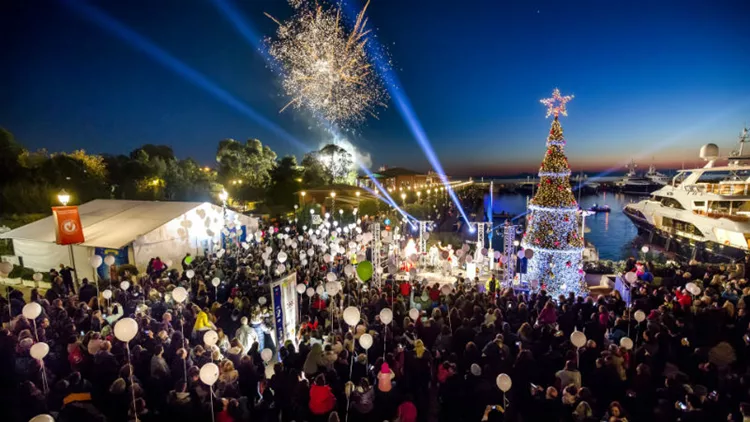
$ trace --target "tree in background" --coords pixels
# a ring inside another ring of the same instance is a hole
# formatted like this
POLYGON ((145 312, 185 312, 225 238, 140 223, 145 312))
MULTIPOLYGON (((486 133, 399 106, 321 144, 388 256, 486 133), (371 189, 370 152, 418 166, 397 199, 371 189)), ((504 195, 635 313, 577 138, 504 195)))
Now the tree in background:
POLYGON ((541 101, 548 107, 547 116, 555 115, 547 141, 547 149, 539 173, 540 181, 536 195, 530 202, 526 233, 523 238, 522 246, 533 251, 528 267, 527 280, 538 280, 553 297, 571 291, 579 293, 585 291, 583 272, 580 268, 583 249, 583 240, 578 231, 578 207, 569 182, 570 170, 563 148, 566 143, 563 136, 563 131, 558 118, 559 113, 567 117, 566 104, 573 96, 561 96, 559 90, 555 88, 552 98, 541 101))
POLYGON ((266 197, 271 205, 282 205, 288 208, 292 208, 299 201, 295 193, 301 189, 302 185, 302 171, 298 164, 295 156, 284 156, 278 163, 271 173, 271 183, 266 197))
POLYGON ((256 200, 261 198, 271 181, 271 173, 275 167, 277 155, 267 146, 263 146, 260 140, 250 139, 243 144, 233 139, 225 139, 220 142, 217 149, 216 160, 219 165, 218 170, 218 181, 222 183, 233 198, 245 200, 256 200))
POLYGON ((354 166, 354 160, 351 154, 343 148, 334 144, 327 144, 318 151, 311 153, 324 172, 325 178, 325 182, 328 184, 342 183, 343 184, 352 184, 356 178, 356 172, 354 166))

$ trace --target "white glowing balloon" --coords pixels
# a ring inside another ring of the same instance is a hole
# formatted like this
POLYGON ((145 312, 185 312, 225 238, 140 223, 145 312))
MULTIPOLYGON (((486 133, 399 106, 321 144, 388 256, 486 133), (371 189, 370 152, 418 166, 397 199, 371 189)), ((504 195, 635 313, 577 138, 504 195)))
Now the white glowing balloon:
POLYGON ((286 270, 286 266, 283 264, 279 264, 277 267, 277 272, 280 274, 284 273, 286 270))
POLYGON ((306 290, 306 295, 309 297, 311 297, 315 295, 315 289, 311 287, 308 287, 306 290))
POLYGON ((210 347, 216 344, 218 340, 218 335, 216 331, 212 330, 209 330, 204 333, 203 338, 204 344, 209 347, 210 347))
POLYGON ((383 308, 380 313, 380 318, 384 325, 385 324, 390 324, 393 319, 393 313, 391 309, 389 308, 383 308))
POLYGON ((326 279, 330 282, 336 281, 337 279, 336 274, 332 272, 330 272, 326 274, 326 279))
POLYGON ((188 295, 187 290, 183 287, 176 287, 172 292, 172 298, 176 301, 174 302, 180 303, 184 302, 187 299, 188 295))
POLYGON ((33 344, 30 350, 30 355, 34 358, 38 360, 42 360, 49 352, 49 346, 43 342, 33 344))
POLYGON ((261 351, 261 357, 263 361, 267 363, 268 362, 272 359, 273 355, 273 353, 270 349, 266 348, 261 351))
POLYGON ((409 310, 408 315, 412 321, 417 321, 417 320, 419 317, 419 310, 415 309, 417 308, 413 308, 409 310))
POLYGON ((635 282, 637 279, 637 274, 634 272, 630 271, 625 274, 625 280, 631 283, 635 282))
POLYGON ((35 302, 31 302, 22 307, 22 312, 23 316, 30 320, 36 319, 40 315, 42 311, 42 306, 35 302))
POLYGON ((250 245, 246 242, 242 242, 241 244, 242 248, 246 250, 249 249, 250 245))
POLYGON ((448 284, 446 284, 441 287, 441 292, 445 295, 447 296, 448 295, 452 292, 452 287, 448 284))
POLYGON ((574 331, 571 335, 570 337, 571 343, 575 346, 579 348, 584 346, 586 342, 586 337, 584 333, 580 331, 574 331))
POLYGON ((102 291, 102 296, 106 299, 111 299, 112 295, 112 291, 108 289, 102 291))
POLYGON ((302 266, 306 266, 308 263, 307 259, 301 259, 300 263, 302 266))
POLYGON ((188 279, 192 279, 195 275, 195 274, 194 270, 190 269, 186 271, 185 275, 186 275, 188 279))
POLYGON ((267 300, 265 296, 262 296, 258 298, 258 303, 262 306, 266 304, 267 302, 267 300))
POLYGON ((114 329, 115 337, 120 340, 124 342, 128 342, 133 339, 136 335, 138 331, 138 324, 134 319, 130 318, 121 318, 115 325, 114 329))
POLYGON ((337 282, 333 281, 330 281, 326 283, 325 289, 329 296, 334 296, 338 293, 340 286, 341 285, 337 282))
POLYGON ((628 337, 622 337, 620 341, 620 346, 626 349, 626 350, 630 350, 633 349, 634 345, 633 340, 628 337))
POLYGON ((324 262, 329 263, 332 261, 332 258, 330 254, 325 254, 323 258, 324 258, 324 262))
POLYGON ((53 417, 47 414, 41 414, 32 418, 29 422, 55 422, 53 417))
POLYGON ((89 262, 92 268, 97 268, 101 266, 103 261, 102 257, 98 255, 94 255, 90 258, 89 262))
POLYGON ((636 321, 640 323, 646 319, 646 314, 641 310, 639 310, 634 313, 634 317, 636 321))
POLYGON ((345 321, 349 326, 353 327, 359 322, 360 318, 360 312, 355 306, 350 306, 344 309, 343 316, 345 321))
POLYGON ((307 251, 307 255, 311 257, 314 256, 314 250, 313 248, 309 248, 307 251))
POLYGON ((277 255, 277 259, 280 263, 284 263, 287 259, 288 257, 286 253, 282 251, 277 255))
POLYGON ((218 287, 221 282, 221 281, 218 277, 214 277, 211 282, 211 283, 214 287, 218 287))
POLYGON ((37 282, 42 281, 43 279, 43 274, 39 273, 35 273, 33 276, 33 280, 37 282))
POLYGON ((361 347, 367 350, 373 345, 373 339, 371 335, 367 333, 364 334, 359 337, 359 342, 361 346, 361 347))
POLYGON ((300 283, 296 286, 296 290, 298 294, 302 294, 305 292, 306 288, 305 284, 301 283, 300 283))
POLYGON ((686 290, 693 295, 698 295, 701 293, 701 289, 698 285, 693 282, 690 282, 686 284, 686 290))
POLYGON ((110 266, 114 265, 115 261, 115 257, 112 255, 107 255, 104 259, 104 263, 109 266, 110 266))
POLYGON ((502 373, 496 378, 496 383, 499 389, 504 393, 510 390, 512 386, 512 381, 509 375, 502 373))
POLYGON ((318 285, 315 290, 316 294, 321 295, 325 292, 325 289, 322 285, 318 285))
POLYGON ((266 259, 264 262, 264 263, 266 267, 270 267, 272 265, 272 261, 270 259, 266 259))
POLYGON ((218 380, 219 376, 219 369, 217 365, 211 362, 210 362, 203 365, 200 370, 199 375, 201 381, 205 384, 211 386, 218 380))
POLYGON ((123 290, 127 291, 129 289, 130 285, 131 284, 127 281, 124 281, 120 283, 120 288, 123 290))
POLYGON ((525 250, 520 250, 517 252, 517 256, 520 260, 521 259, 525 257, 525 250))

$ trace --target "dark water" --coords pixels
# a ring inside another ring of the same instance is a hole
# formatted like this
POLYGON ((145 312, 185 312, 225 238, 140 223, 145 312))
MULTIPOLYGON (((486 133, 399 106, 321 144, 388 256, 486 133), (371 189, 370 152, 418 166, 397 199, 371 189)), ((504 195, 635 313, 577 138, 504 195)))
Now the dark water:
MULTIPOLYGON (((585 240, 594 244, 599 253, 600 259, 620 260, 632 255, 637 255, 635 250, 631 245, 637 234, 637 230, 630 220, 621 211, 627 203, 639 201, 640 197, 607 192, 603 192, 596 195, 581 195, 580 200, 580 206, 585 209, 595 205, 608 205, 611 209, 611 213, 598 213, 587 218, 585 240)), ((493 208, 496 213, 503 211, 516 215, 526 212, 527 195, 513 194, 495 194, 493 208)), ((496 250, 502 248, 500 238, 496 233, 493 240, 493 246, 496 250)), ((502 220, 496 218, 495 225, 502 224, 502 220)), ((485 197, 486 204, 489 197, 485 197)))

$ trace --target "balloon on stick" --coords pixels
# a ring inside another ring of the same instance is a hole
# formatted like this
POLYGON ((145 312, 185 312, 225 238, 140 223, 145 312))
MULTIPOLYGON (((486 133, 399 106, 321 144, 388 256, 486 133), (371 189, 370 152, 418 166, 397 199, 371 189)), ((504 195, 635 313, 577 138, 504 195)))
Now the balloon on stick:
POLYGON ((393 313, 391 309, 389 308, 383 308, 380 313, 380 318, 383 324, 390 324, 393 319, 393 313))
POLYGON ((273 353, 270 349, 266 348, 261 351, 261 357, 263 361, 267 363, 268 362, 272 359, 273 355, 273 353))
POLYGON ((210 347, 216 344, 218 340, 218 335, 216 331, 212 330, 207 330, 203 336, 203 340, 205 345, 209 347, 210 347))
POLYGON ((419 310, 418 310, 415 308, 411 308, 408 313, 408 315, 412 321, 417 321, 417 320, 419 316, 419 310))
POLYGON ((117 339, 127 343, 135 337, 138 331, 138 324, 134 319, 130 318, 121 318, 115 325, 114 333, 117 339))
POLYGON ((367 333, 366 333, 359 337, 359 342, 362 348, 366 350, 368 350, 373 344, 373 339, 371 335, 367 333))
POLYGON ((41 360, 45 358, 49 352, 49 347, 46 343, 42 342, 38 342, 33 345, 30 350, 30 355, 37 360, 41 360))
POLYGON ((172 297, 177 303, 181 303, 184 302, 187 298, 188 294, 186 289, 185 288, 180 286, 180 287, 175 288, 172 292, 172 297))
POLYGON ((199 375, 200 380, 205 384, 211 386, 218 380, 219 374, 219 369, 217 365, 211 362, 210 362, 203 365, 200 370, 199 375))
POLYGON ((358 323, 360 319, 360 312, 355 306, 350 306, 345 309, 344 308, 343 317, 345 321, 350 327, 354 327, 358 323))
POLYGON ((579 348, 584 346, 586 342, 586 337, 584 333, 580 331, 575 331, 571 334, 570 338, 571 342, 575 347, 579 348))
POLYGON ((501 391, 505 393, 511 389, 512 385, 512 381, 509 375, 505 374, 506 373, 502 373, 498 375, 496 379, 496 383, 498 387, 501 391))
POLYGON ((94 255, 90 258, 89 262, 92 268, 97 268, 101 266, 103 261, 102 257, 98 255, 94 255))
POLYGON ((632 339, 628 337, 622 337, 620 341, 620 346, 626 349, 626 350, 630 350, 633 349, 634 344, 632 339))
POLYGON ((22 307, 22 312, 23 316, 30 320, 34 320, 40 315, 42 311, 42 306, 35 302, 31 302, 22 307))

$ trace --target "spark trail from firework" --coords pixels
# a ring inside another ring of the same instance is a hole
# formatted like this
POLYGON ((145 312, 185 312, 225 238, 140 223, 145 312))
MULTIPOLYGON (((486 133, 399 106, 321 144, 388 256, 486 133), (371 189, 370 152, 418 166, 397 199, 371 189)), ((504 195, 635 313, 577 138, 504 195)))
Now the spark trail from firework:
POLYGON ((365 14, 369 1, 357 16, 350 31, 342 22, 340 9, 307 0, 289 0, 295 11, 292 17, 285 21, 280 21, 266 13, 278 26, 275 40, 266 39, 270 54, 282 65, 281 77, 284 91, 291 99, 279 112, 289 107, 308 109, 334 125, 342 125, 360 123, 370 116, 377 118, 378 109, 386 106, 388 95, 378 74, 374 72, 365 47, 371 31, 366 29, 367 21, 365 14))

